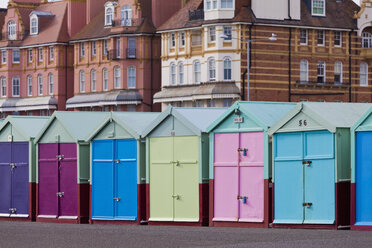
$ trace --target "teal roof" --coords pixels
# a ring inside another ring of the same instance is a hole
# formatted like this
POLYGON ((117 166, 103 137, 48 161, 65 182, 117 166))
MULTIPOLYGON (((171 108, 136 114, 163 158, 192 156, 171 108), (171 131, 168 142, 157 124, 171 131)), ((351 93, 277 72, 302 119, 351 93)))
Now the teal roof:
POLYGON ((4 121, 0 122, 0 132, 6 126, 10 123, 19 132, 23 135, 25 139, 35 138, 40 131, 42 129, 49 119, 49 117, 31 116, 8 116, 4 121))
POLYGON ((233 104, 225 113, 208 127, 207 132, 211 131, 215 128, 226 118, 238 109, 242 112, 249 117, 259 125, 266 129, 271 127, 296 106, 296 103, 290 103, 268 102, 256 102, 238 101, 233 104))
POLYGON ((372 129, 372 105, 371 108, 369 108, 359 120, 353 125, 352 130, 353 132, 358 131, 371 131, 372 129))
POLYGON ((36 138, 37 143, 41 138, 50 125, 52 124, 54 120, 58 120, 70 135, 77 141, 85 141, 96 128, 111 117, 109 112, 89 112, 67 111, 55 111, 48 122, 41 131, 36 138))
POLYGON ((182 122, 192 130, 198 135, 207 131, 208 126, 213 122, 226 111, 226 108, 189 108, 175 107, 169 106, 166 110, 161 113, 144 131, 142 136, 145 137, 155 129, 164 120, 169 116, 172 115, 174 116, 182 122))

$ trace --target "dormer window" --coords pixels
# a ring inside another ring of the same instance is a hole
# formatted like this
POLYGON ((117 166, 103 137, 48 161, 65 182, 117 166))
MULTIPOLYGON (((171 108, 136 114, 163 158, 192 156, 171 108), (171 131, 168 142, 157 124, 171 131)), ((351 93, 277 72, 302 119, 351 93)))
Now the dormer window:
POLYGON ((221 0, 221 8, 224 9, 229 9, 233 8, 233 0, 221 0))
POLYGON ((121 26, 132 26, 132 10, 130 6, 128 5, 124 5, 121 10, 121 26))
POLYGON ((206 0, 206 9, 209 10, 213 9, 217 9, 217 0, 206 0))
POLYGON ((312 15, 319 16, 325 16, 325 0, 312 0, 312 15))
POLYGON ((30 19, 30 32, 31 30, 30 34, 32 35, 34 35, 38 34, 38 17, 36 15, 32 15, 30 19))
POLYGON ((14 21, 9 21, 8 26, 8 39, 11 40, 15 40, 16 38, 16 22, 14 21))
POLYGON ((114 13, 114 7, 115 7, 117 3, 115 2, 107 2, 105 5, 105 26, 111 26, 113 25, 114 13))

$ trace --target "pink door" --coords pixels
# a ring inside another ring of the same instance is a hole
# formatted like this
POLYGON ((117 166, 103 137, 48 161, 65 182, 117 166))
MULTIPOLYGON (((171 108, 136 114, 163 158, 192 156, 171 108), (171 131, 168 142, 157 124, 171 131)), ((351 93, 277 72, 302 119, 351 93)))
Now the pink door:
POLYGON ((256 222, 262 222, 264 210, 264 155, 263 132, 258 133, 235 133, 215 134, 214 185, 214 221, 233 221, 256 222))

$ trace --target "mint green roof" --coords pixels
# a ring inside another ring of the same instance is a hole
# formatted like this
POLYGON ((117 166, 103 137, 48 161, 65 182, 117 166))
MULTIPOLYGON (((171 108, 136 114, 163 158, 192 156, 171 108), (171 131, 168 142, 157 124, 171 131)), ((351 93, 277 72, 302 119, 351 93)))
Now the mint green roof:
POLYGON ((221 116, 208 127, 207 132, 213 131, 221 122, 238 109, 246 115, 248 116, 259 125, 265 129, 267 129, 272 126, 277 122, 285 115, 293 109, 296 105, 296 103, 291 103, 269 102, 257 102, 237 101, 221 116))
POLYGON ((61 111, 55 111, 48 122, 37 136, 35 141, 38 142, 41 138, 50 125, 56 120, 58 120, 70 135, 77 141, 85 141, 96 128, 100 125, 106 120, 110 118, 110 112, 95 112, 61 111))
POLYGON ((35 138, 40 131, 42 129, 49 119, 49 117, 31 116, 8 116, 6 119, 1 122, 0 123, 0 132, 10 123, 13 127, 17 129, 18 132, 22 134, 24 138, 28 140, 32 138, 35 138))
POLYGON ((207 130, 208 126, 213 122, 226 111, 226 108, 190 108, 174 107, 170 106, 160 114, 144 131, 142 136, 145 137, 155 129, 164 120, 169 116, 172 115, 174 116, 182 122, 193 131, 196 135, 200 135, 207 130))

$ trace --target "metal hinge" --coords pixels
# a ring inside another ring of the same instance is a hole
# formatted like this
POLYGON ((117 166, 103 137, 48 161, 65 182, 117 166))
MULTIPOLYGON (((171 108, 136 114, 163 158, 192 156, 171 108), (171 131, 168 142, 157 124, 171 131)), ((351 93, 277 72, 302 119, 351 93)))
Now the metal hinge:
POLYGON ((312 206, 312 203, 303 203, 302 206, 309 208, 312 206))

